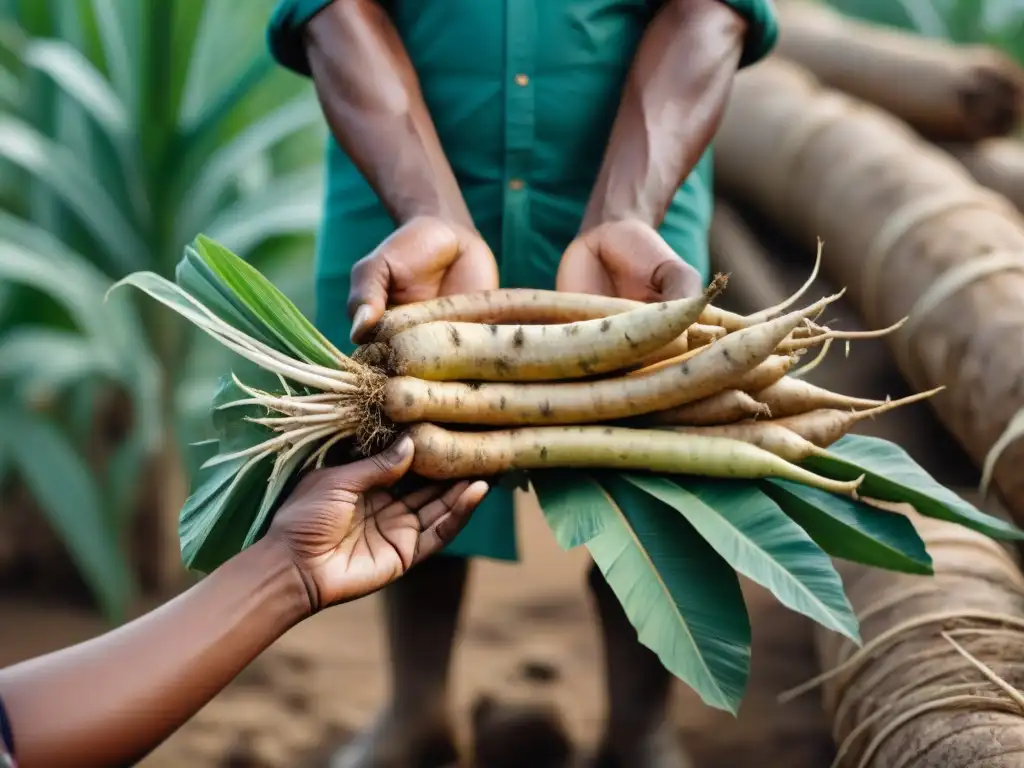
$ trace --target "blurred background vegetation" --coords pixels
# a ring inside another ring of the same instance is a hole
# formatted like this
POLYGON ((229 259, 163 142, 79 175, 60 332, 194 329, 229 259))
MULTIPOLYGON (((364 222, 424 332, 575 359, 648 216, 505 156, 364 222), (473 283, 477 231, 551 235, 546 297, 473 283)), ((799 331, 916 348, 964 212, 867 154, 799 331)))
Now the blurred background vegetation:
MULTIPOLYGON (((139 589, 163 591, 182 578, 175 525, 189 479, 182 447, 205 436, 208 404, 216 379, 233 364, 226 352, 153 303, 126 291, 103 301, 110 283, 132 271, 150 270, 171 278, 184 245, 202 231, 249 259, 307 312, 312 312, 312 242, 321 204, 321 156, 325 132, 310 84, 275 66, 264 50, 264 26, 275 0, 0 0, 0 587, 54 582, 65 595, 69 580, 77 581, 113 621, 121 617, 139 589)), ((833 5, 851 15, 959 42, 996 44, 1024 62, 1024 4, 1019 0, 832 0, 833 5)))
MULTIPOLYGON (((45 522, 102 608, 116 620, 139 587, 162 588, 180 573, 174 520, 188 490, 181 446, 203 437, 211 387, 231 363, 224 351, 151 302, 138 302, 129 290, 102 301, 111 282, 132 271, 149 270, 172 278, 184 245, 202 231, 246 256, 310 312, 312 239, 321 206, 322 120, 309 84, 274 65, 264 50, 264 27, 274 0, 0 0, 0 389, 0 474, 6 479, 0 536, 30 549, 32 518, 45 522)), ((9 578, 26 574, 17 552, 8 552, 9 578)))

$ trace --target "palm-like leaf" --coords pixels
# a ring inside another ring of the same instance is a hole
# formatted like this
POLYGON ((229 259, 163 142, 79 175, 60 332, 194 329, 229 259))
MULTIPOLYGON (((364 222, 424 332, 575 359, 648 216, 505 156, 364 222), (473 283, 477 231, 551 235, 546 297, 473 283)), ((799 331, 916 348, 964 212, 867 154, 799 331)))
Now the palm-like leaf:
MULTIPOLYGON (((105 507, 125 505, 144 461, 163 434, 192 440, 201 426, 194 417, 197 392, 210 392, 228 363, 224 350, 213 344, 193 349, 197 336, 175 320, 138 310, 133 296, 116 295, 105 305, 101 299, 112 281, 142 268, 171 278, 183 246, 205 228, 234 250, 257 260, 273 258, 273 244, 300 234, 308 250, 319 216, 322 195, 318 167, 323 123, 309 85, 275 67, 263 49, 263 29, 273 1, 198 0, 194 2, 115 0, 43 4, 11 0, 9 18, 21 27, 6 26, 0 44, 20 67, 0 66, 0 165, 17 173, 18 183, 4 186, 0 214, 0 346, 5 356, 0 374, 28 399, 39 391, 68 390, 72 402, 89 403, 83 387, 95 381, 114 381, 131 394, 137 427, 114 462, 113 476, 96 480, 105 507), (26 327, 24 290, 53 297, 71 319, 71 328, 34 313, 26 327), (275 155, 292 141, 315 147, 294 166, 282 166, 275 155), (180 403, 187 412, 177 425, 168 421, 180 403), (265 172, 240 183, 247 171, 258 166, 265 172), (192 370, 185 362, 201 359, 203 364, 192 370)), ((292 290, 309 291, 311 276, 292 290)))

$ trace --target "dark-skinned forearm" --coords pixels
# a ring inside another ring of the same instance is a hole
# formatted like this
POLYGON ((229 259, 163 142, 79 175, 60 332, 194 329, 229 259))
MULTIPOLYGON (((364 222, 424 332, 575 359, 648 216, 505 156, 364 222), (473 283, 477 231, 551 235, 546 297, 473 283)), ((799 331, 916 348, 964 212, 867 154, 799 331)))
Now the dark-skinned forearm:
POLYGON ((315 86, 330 130, 336 140, 361 171, 398 224, 423 215, 434 216, 473 228, 471 218, 426 106, 414 68, 390 19, 375 0, 336 0, 307 24, 306 47, 315 86))
POLYGON ((634 59, 624 90, 601 168, 580 229, 584 231, 607 221, 636 219, 655 227, 659 226, 675 193, 709 146, 719 124, 742 53, 747 22, 721 0, 669 0, 657 14, 645 32, 634 59))
POLYGON ((161 743, 235 677, 251 661, 310 611, 309 596, 291 561, 268 542, 259 542, 227 563, 191 589, 147 615, 93 640, 0 670, 0 692, 12 724, 19 765, 23 768, 86 768, 132 764, 161 743))

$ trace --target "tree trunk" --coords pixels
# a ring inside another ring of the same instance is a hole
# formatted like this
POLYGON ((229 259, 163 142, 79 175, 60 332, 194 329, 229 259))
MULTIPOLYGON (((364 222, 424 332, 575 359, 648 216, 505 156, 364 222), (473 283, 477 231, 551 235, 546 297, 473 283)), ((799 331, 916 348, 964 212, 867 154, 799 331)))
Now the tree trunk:
MULTIPOLYGON (((155 454, 143 463, 135 493, 124 543, 133 572, 144 593, 163 595, 177 590, 186 583, 187 573, 182 566, 177 531, 179 513, 188 493, 188 479, 172 423, 167 419, 164 440, 155 454)), ((49 525, 45 515, 31 495, 19 481, 0 489, 0 592, 56 600, 74 605, 94 607, 95 603, 62 542, 49 525)), ((125 393, 108 388, 97 395, 92 433, 85 448, 85 460, 98 478, 104 477, 115 453, 130 433, 132 420, 132 403, 125 393)))
POLYGON ((158 451, 145 468, 142 482, 133 513, 131 559, 144 592, 163 594, 176 590, 184 584, 187 573, 182 566, 178 534, 179 513, 188 496, 189 488, 188 479, 173 425, 165 424, 164 439, 158 451))

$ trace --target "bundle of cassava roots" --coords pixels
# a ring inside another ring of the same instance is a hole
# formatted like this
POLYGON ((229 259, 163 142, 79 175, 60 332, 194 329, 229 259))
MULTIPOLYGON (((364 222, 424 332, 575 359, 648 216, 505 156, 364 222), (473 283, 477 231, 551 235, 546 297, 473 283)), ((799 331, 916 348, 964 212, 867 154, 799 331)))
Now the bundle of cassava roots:
POLYGON ((540 290, 508 289, 447 297, 389 309, 378 324, 372 342, 358 348, 351 358, 336 352, 336 368, 302 362, 272 349, 223 323, 212 332, 228 347, 280 377, 283 391, 268 392, 234 381, 247 396, 219 407, 262 406, 264 415, 247 418, 275 432, 264 443, 220 459, 275 456, 279 467, 314 447, 304 466, 320 466, 331 448, 344 440, 369 453, 405 428, 416 444, 413 472, 432 480, 494 476, 513 470, 553 468, 608 468, 723 478, 777 477, 853 497, 861 480, 841 481, 818 476, 799 463, 822 452, 861 420, 934 394, 938 389, 891 402, 852 398, 812 385, 800 377, 824 355, 833 341, 877 337, 898 327, 868 332, 841 332, 816 322, 840 293, 791 310, 815 278, 813 273, 803 287, 781 304, 749 316, 730 313, 711 304, 727 282, 717 275, 701 297, 650 304, 607 297, 540 290), (801 358, 817 346, 817 358, 798 368, 801 358), (296 394, 284 381, 306 388, 296 394))

